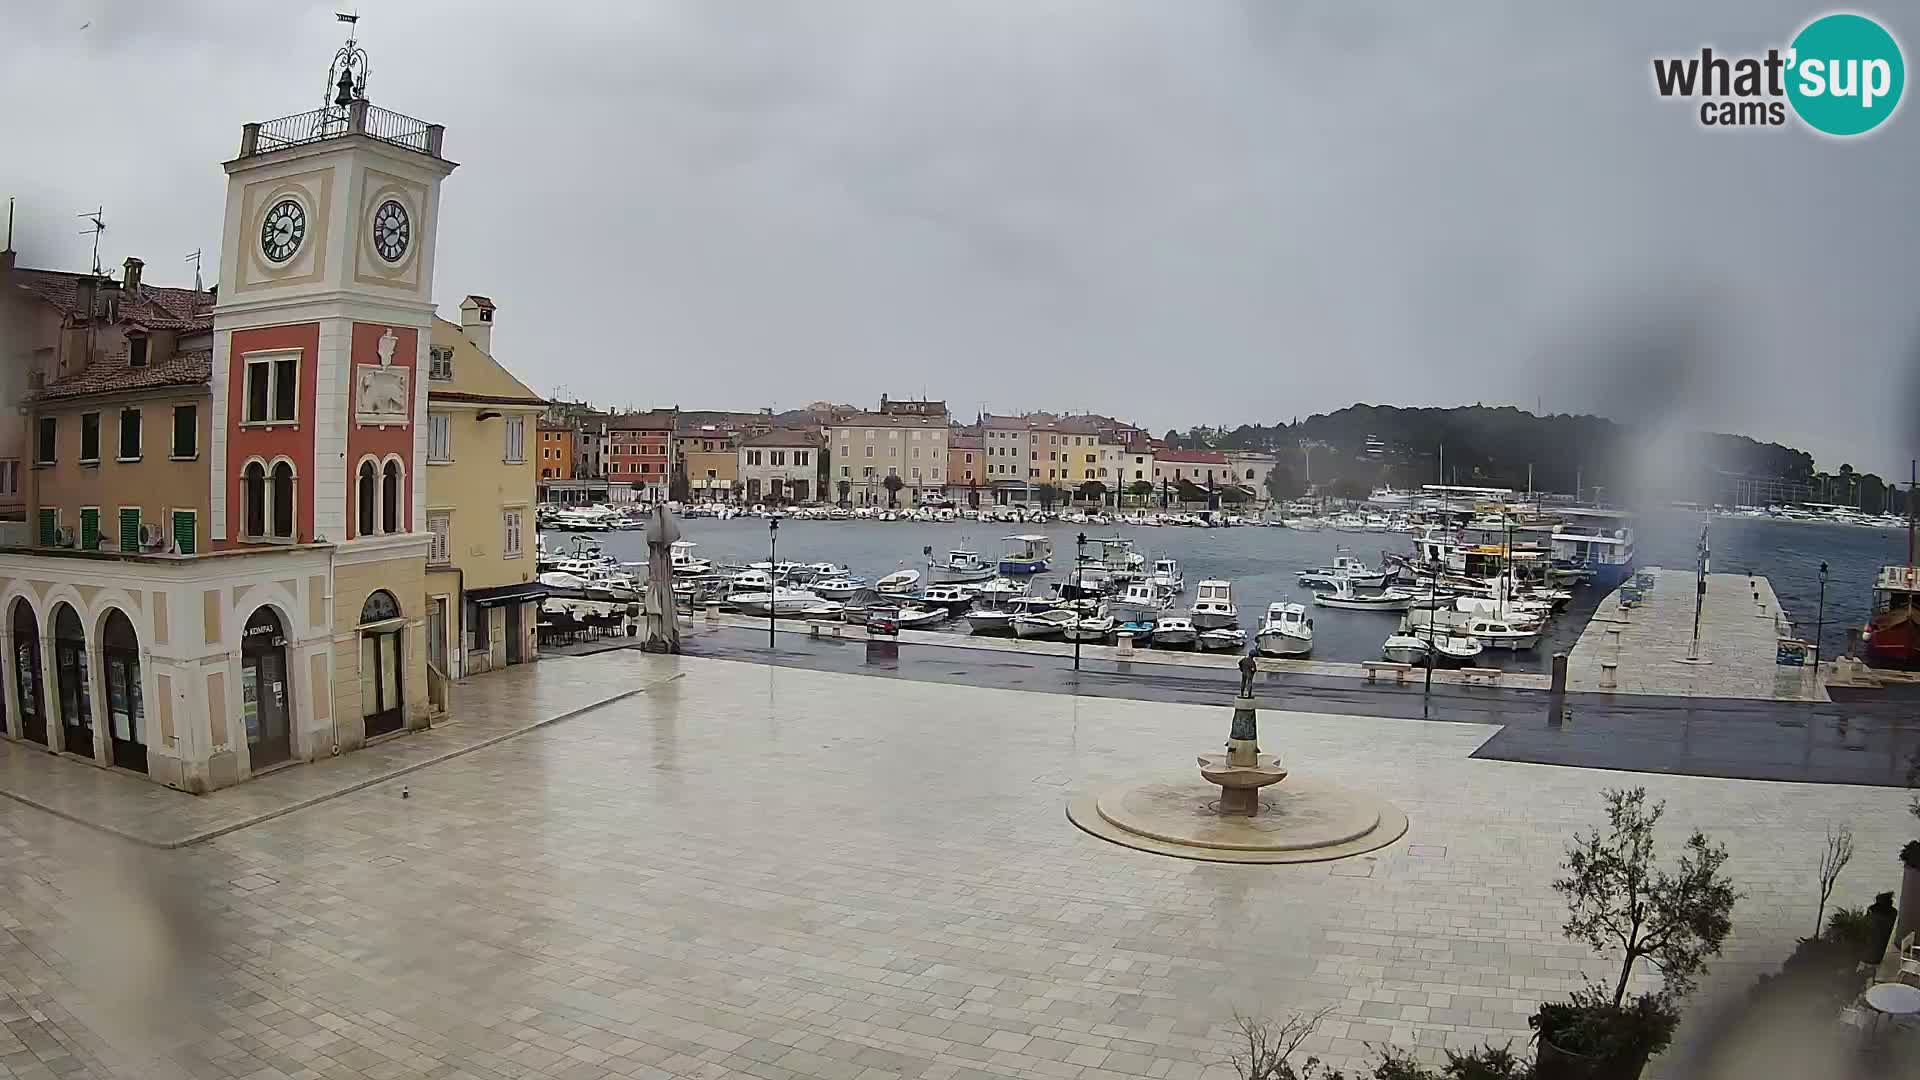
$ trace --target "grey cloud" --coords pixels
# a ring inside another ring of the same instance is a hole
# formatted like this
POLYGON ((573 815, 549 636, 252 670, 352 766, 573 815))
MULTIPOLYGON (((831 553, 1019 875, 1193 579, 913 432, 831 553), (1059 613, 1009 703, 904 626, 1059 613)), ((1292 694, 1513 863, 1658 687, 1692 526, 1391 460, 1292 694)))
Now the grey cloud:
MULTIPOLYGON (((446 184, 437 295, 447 309, 469 290, 502 302, 497 348, 531 383, 619 403, 751 406, 929 392, 964 408, 1091 407, 1164 427, 1284 419, 1361 400, 1425 405, 1490 401, 1711 426, 1807 446, 1825 462, 1894 471, 1917 448, 1913 398, 1878 390, 1918 382, 1912 293, 1920 236, 1906 189, 1920 162, 1920 122, 1909 107, 1881 134, 1842 145, 1796 130, 1712 132, 1651 91, 1651 56, 1779 44, 1811 11, 1777 0, 1595 6, 1229 3, 656 0, 650 3, 363 5, 378 103, 447 124, 449 153, 464 165, 446 184), (1684 381, 1647 378, 1645 355, 1608 348, 1609 344, 1685 340, 1684 381)), ((218 239, 221 173, 241 122, 310 108, 339 35, 328 6, 206 1, 165 5, 101 2, 23 18, 0 88, 53 106, 14 116, 0 189, 22 195, 29 261, 78 267, 85 251, 68 214, 105 201, 112 261, 136 253, 156 264, 218 239)))

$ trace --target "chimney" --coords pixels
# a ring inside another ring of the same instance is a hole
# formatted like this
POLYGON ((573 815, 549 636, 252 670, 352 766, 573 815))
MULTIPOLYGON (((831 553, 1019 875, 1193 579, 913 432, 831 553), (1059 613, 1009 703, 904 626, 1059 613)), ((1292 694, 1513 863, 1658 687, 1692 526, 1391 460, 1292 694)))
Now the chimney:
POLYGON ((490 354, 490 341, 496 309, 495 303, 485 296, 468 295, 460 305, 462 330, 465 336, 484 353, 490 354))
POLYGON ((128 296, 137 299, 140 295, 141 277, 144 264, 143 260, 133 257, 128 257, 124 262, 123 286, 128 296))

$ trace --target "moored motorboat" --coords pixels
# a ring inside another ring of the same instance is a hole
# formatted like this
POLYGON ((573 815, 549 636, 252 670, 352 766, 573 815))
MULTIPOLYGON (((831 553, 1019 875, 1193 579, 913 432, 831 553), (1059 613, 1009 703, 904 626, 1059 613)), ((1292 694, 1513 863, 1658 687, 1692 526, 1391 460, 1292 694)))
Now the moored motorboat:
POLYGON ((1136 644, 1144 645, 1152 643, 1155 627, 1155 623, 1151 621, 1127 621, 1116 625, 1114 629, 1115 636, 1127 636, 1136 644))
POLYGON ((1039 534, 1020 534, 1002 538, 1011 545, 1007 553, 1002 556, 997 565, 999 573, 1005 575, 1027 575, 1045 572, 1049 569, 1053 543, 1049 537, 1039 534))
POLYGON ((1338 554, 1329 566, 1298 572, 1297 579, 1300 585, 1307 586, 1318 585, 1332 588, 1338 580, 1344 579, 1356 588, 1377 588, 1385 585, 1389 572, 1367 566, 1363 561, 1346 554, 1338 554))
POLYGON ((980 558, 979 553, 964 549, 953 549, 948 552, 948 558, 945 563, 937 564, 931 569, 935 582, 945 584, 979 582, 993 579, 999 571, 994 564, 980 558))
POLYGON ((1276 602, 1269 605, 1264 623, 1255 635, 1255 651, 1266 656, 1304 656, 1310 654, 1313 646, 1313 621, 1306 616, 1304 606, 1297 603, 1276 602))
POLYGON ((1224 627, 1200 632, 1196 639, 1196 646, 1202 650, 1215 651, 1237 651, 1245 647, 1247 640, 1246 632, 1236 627, 1224 627))
POLYGON ((1176 646, 1192 646, 1195 642, 1198 632, 1192 620, 1184 615, 1174 615, 1160 617, 1154 624, 1153 643, 1155 647, 1176 646))
POLYGON ((925 592, 919 599, 923 606, 943 608, 951 615, 959 615, 964 613, 973 605, 975 598, 973 593, 956 584, 936 584, 928 587, 925 592))
POLYGON ((1120 594, 1110 601, 1110 607, 1115 616, 1123 621, 1151 621, 1170 606, 1169 594, 1161 592, 1158 587, 1150 581, 1136 581, 1126 585, 1120 594))
POLYGON ((1077 622, 1078 617, 1072 610, 1065 608, 1053 608, 1013 617, 1012 627, 1016 635, 1021 638, 1060 637, 1068 625, 1077 622))
POLYGON ((1081 616, 1064 628, 1063 633, 1067 640, 1095 643, 1103 643, 1113 630, 1117 623, 1112 615, 1103 613, 1081 616))
POLYGON ((1355 592, 1350 581, 1342 579, 1335 581, 1330 592, 1314 592, 1313 603, 1324 607, 1352 610, 1398 612, 1407 612, 1414 598, 1412 593, 1398 588, 1390 588, 1376 594, 1363 595, 1355 592))
POLYGON ((1231 584, 1225 580, 1209 579, 1200 582, 1197 587, 1196 598, 1189 611, 1189 617, 1194 627, 1199 630, 1219 629, 1232 627, 1237 624, 1237 609, 1231 600, 1231 584))
POLYGON ((1385 640, 1382 652, 1387 660, 1407 664, 1421 665, 1427 662, 1430 646, 1427 639, 1416 636, 1396 633, 1385 640))
POLYGON ((826 599, 833 600, 846 600, 868 586, 864 579, 856 577, 837 577, 810 582, 808 590, 826 599))
POLYGON ((877 580, 874 587, 881 594, 889 596, 905 596, 917 592, 922 576, 921 570, 912 568, 904 568, 883 576, 877 580))
POLYGON ((1178 562, 1173 559, 1159 559, 1154 561, 1148 580, 1154 589, 1162 595, 1167 597, 1176 596, 1184 591, 1184 577, 1178 562))
POLYGON ((808 608, 822 603, 822 598, 811 592, 776 586, 770 593, 765 591, 733 593, 726 597, 726 603, 743 614, 763 616, 769 614, 769 607, 775 617, 799 615, 808 608))

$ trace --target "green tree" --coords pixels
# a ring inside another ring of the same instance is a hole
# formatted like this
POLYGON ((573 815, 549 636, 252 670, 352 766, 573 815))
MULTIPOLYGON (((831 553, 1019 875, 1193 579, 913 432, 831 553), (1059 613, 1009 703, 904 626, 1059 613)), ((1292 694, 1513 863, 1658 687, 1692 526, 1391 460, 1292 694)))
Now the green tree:
POLYGON ((844 507, 849 503, 850 495, 852 484, 850 480, 844 478, 838 481, 837 486, 840 504, 844 507))
POLYGON ((670 479, 668 494, 670 501, 684 503, 690 501, 691 491, 690 481, 683 466, 676 465, 675 469, 670 479))
POLYGON ((816 475, 817 482, 816 490, 822 492, 828 490, 829 477, 831 473, 830 454, 830 447, 824 444, 819 449, 816 455, 817 466, 816 475))
POLYGON ((1151 481, 1141 479, 1130 483, 1125 490, 1127 494, 1138 499, 1144 499, 1152 495, 1153 485, 1151 481))
POLYGON ((1664 801, 1648 807, 1645 788, 1604 791, 1608 820, 1607 830, 1576 837, 1563 865, 1567 874, 1552 884, 1567 900, 1570 912, 1563 933, 1601 952, 1617 951, 1622 962, 1610 1004, 1620 1008, 1636 963, 1644 959, 1660 970, 1667 992, 1682 997, 1693 987, 1708 958, 1717 955, 1731 927, 1730 913, 1739 895, 1721 871, 1727 856, 1724 845, 1714 845, 1696 828, 1672 872, 1655 865, 1654 832, 1665 810, 1664 801))
POLYGON ((1098 502, 1103 500, 1107 492, 1107 487, 1104 482, 1096 479, 1083 482, 1077 489, 1077 497, 1083 501, 1098 502))
POLYGON ((980 504, 978 487, 976 481, 969 481, 968 500, 969 507, 977 510, 980 504))
POLYGON ((1240 505, 1249 502, 1253 497, 1251 492, 1245 488, 1235 485, 1231 485, 1219 490, 1219 495, 1221 502, 1227 504, 1240 505))
POLYGON ((888 493, 889 507, 898 507, 897 497, 899 492, 905 485, 903 480, 896 474, 889 474, 882 480, 882 485, 888 493))
POLYGON ((1055 484, 1049 482, 1038 485, 1035 489, 1035 494, 1040 502, 1043 511, 1050 511, 1061 491, 1055 484))
POLYGON ((1269 472, 1264 481, 1264 485, 1271 500, 1280 501, 1295 498, 1304 493, 1304 489, 1291 467, 1285 464, 1276 464, 1269 472))

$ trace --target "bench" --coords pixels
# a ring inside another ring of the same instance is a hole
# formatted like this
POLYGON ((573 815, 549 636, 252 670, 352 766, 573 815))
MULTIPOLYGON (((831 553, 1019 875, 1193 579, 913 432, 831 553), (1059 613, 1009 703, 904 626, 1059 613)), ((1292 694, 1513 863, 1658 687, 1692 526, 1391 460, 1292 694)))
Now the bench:
POLYGON ((1460 672, 1465 682, 1470 684, 1476 679, 1483 679, 1490 683, 1498 683, 1504 673, 1501 669, 1478 667, 1462 667, 1460 672))
POLYGON ((1366 680, 1370 683, 1375 682, 1381 672, 1390 672, 1394 675, 1396 684, 1405 684, 1410 674, 1414 669, 1411 664, 1387 661, 1363 661, 1362 666, 1366 671, 1366 680))
POLYGON ((844 624, 836 622, 828 622, 817 620, 809 620, 808 625, 809 638, 818 638, 825 634, 832 637, 841 637, 844 624))

